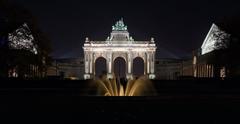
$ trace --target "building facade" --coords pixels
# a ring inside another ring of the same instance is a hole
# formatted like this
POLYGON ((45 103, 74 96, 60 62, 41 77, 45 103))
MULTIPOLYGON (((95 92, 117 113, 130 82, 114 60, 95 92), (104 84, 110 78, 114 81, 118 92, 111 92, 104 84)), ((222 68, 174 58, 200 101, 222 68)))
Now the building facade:
POLYGON ((47 75, 49 77, 55 77, 63 79, 74 79, 83 80, 84 70, 84 60, 80 58, 67 58, 65 59, 55 59, 51 66, 48 68, 47 75))
POLYGON ((144 75, 147 75, 150 79, 154 79, 155 77, 155 53, 157 48, 156 47, 154 39, 152 38, 148 41, 136 41, 130 36, 126 26, 125 25, 122 19, 113 26, 112 27, 112 31, 110 37, 107 38, 106 41, 92 41, 87 38, 86 39, 83 49, 84 50, 84 54, 85 70, 84 79, 92 79, 96 77, 96 71, 95 64, 97 59, 101 57, 101 58, 105 58, 107 67, 106 65, 107 74, 108 78, 113 78, 115 60, 118 58, 123 58, 126 64, 126 70, 125 74, 127 79, 132 79, 133 77, 133 61, 134 59, 139 57, 140 58, 144 61, 144 75))
POLYGON ((157 59, 155 62, 156 75, 156 79, 161 80, 175 80, 179 79, 180 75, 181 77, 182 71, 182 60, 178 59, 157 59))
MULTIPOLYGON (((237 49, 239 44, 236 44, 232 45, 232 44, 236 37, 234 37, 229 33, 223 29, 223 28, 216 24, 212 24, 212 25, 200 49, 195 52, 194 51, 193 60, 193 65, 194 77, 199 78, 221 78, 223 79, 230 76, 234 77, 239 76, 239 73, 237 72, 236 71, 239 64, 238 63, 236 55, 237 55, 235 51, 239 51, 237 49), (235 46, 230 48, 229 47, 229 46, 235 46)), ((237 42, 239 41, 238 39, 237 42)))

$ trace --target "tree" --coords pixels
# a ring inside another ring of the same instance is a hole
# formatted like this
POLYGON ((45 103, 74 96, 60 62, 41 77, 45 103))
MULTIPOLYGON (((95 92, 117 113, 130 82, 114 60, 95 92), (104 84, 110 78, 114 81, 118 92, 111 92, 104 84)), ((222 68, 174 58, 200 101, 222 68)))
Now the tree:
POLYGON ((221 59, 218 61, 222 61, 220 62, 225 64, 223 65, 229 70, 228 75, 228 77, 233 77, 240 76, 240 73, 236 71, 240 69, 239 62, 240 64, 240 54, 239 56, 240 50, 240 16, 233 16, 231 17, 226 17, 220 20, 217 24, 222 31, 225 31, 223 32, 215 32, 214 34, 215 40, 220 41, 222 42, 217 42, 215 45, 218 47, 220 47, 224 45, 226 46, 225 48, 221 50, 221 59))
POLYGON ((37 46, 37 52, 39 52, 35 55, 27 50, 28 49, 9 49, 9 41, 2 44, 0 49, 0 63, 1 65, 0 76, 6 77, 6 72, 7 74, 8 69, 19 64, 22 69, 18 70, 23 71, 27 68, 23 68, 29 64, 33 64, 38 66, 43 75, 46 74, 46 69, 48 64, 50 64, 49 59, 50 61, 49 55, 51 51, 50 41, 46 35, 46 34, 42 32, 38 26, 38 24, 36 18, 27 10, 22 7, 12 4, 5 0, 0 0, 0 16, 1 14, 0 23, 0 38, 5 40, 4 41, 8 39, 9 34, 13 34, 13 38, 18 38, 14 40, 25 39, 30 39, 32 35, 34 38, 33 42, 33 46, 37 46), (32 33, 28 34, 27 30, 23 30, 21 35, 19 36, 15 33, 17 29, 22 28, 26 28, 24 27, 20 27, 26 23, 29 28, 29 32, 31 32, 32 33))

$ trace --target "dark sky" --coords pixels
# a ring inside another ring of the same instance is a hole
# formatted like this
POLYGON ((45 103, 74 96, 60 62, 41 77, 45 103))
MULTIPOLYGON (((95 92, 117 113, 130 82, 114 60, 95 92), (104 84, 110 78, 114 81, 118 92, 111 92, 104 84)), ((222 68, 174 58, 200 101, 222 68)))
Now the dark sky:
POLYGON ((222 18, 225 16, 229 16, 237 14, 240 12, 240 2, 228 0, 223 1, 195 0, 183 1, 185 0, 177 0, 173 1, 169 0, 153 0, 140 1, 132 0, 114 0, 110 1, 98 0, 92 0, 85 1, 79 0, 13 0, 12 1, 30 10, 38 19, 41 29, 49 35, 53 46, 53 55, 56 57, 83 57, 83 53, 82 46, 86 37, 88 37, 92 40, 105 40, 111 31, 111 26, 118 20, 123 17, 126 25, 128 25, 128 30, 135 40, 150 40, 151 36, 155 38, 158 47, 157 52, 157 58, 173 57, 177 58, 191 55, 192 50, 200 47, 213 22, 222 18))

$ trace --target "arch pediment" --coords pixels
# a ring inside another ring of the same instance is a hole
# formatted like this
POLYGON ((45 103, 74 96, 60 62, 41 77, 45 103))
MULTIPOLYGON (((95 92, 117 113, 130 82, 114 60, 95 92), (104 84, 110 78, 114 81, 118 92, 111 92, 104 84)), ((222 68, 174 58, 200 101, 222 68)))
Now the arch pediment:
POLYGON ((100 58, 105 58, 103 59, 107 60, 107 56, 106 53, 94 53, 94 61, 95 63, 97 59, 100 58))
POLYGON ((114 62, 116 58, 120 58, 119 57, 124 59, 126 63, 127 61, 127 53, 123 52, 124 53, 118 52, 114 53, 113 54, 113 60, 114 62))
POLYGON ((134 59, 139 57, 143 59, 145 61, 146 61, 145 58, 145 56, 146 52, 140 52, 142 53, 137 52, 139 53, 134 52, 132 58, 134 59))

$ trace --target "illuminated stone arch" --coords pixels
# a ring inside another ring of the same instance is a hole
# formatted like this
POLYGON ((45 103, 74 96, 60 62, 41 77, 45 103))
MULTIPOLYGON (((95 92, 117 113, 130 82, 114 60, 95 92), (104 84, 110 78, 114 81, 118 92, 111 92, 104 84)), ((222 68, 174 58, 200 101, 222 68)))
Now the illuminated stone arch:
POLYGON ((83 48, 84 52, 85 68, 85 73, 84 78, 87 79, 91 79, 95 78, 95 63, 97 59, 97 58, 102 57, 106 59, 107 63, 107 72, 108 78, 113 78, 113 71, 114 62, 116 58, 121 57, 125 60, 126 64, 126 76, 129 80, 133 78, 132 71, 133 73, 133 60, 138 57, 142 58, 144 62, 144 74, 148 76, 151 80, 155 78, 155 59, 156 45, 154 39, 152 38, 148 41, 136 41, 131 37, 130 37, 128 32, 127 30, 127 26, 124 25, 123 20, 121 20, 116 23, 116 25, 112 27, 112 31, 110 37, 107 38, 106 41, 90 41, 87 37, 83 48))
POLYGON ((138 77, 144 75, 146 71, 145 72, 146 66, 144 60, 145 59, 139 56, 138 56, 134 58, 133 59, 133 69, 132 73, 135 79, 135 77, 138 77), (141 60, 142 63, 140 63, 141 60), (142 64, 144 65, 141 65, 142 64))
POLYGON ((107 62, 106 58, 105 58, 101 56, 97 58, 96 58, 95 62, 93 63, 95 63, 94 68, 95 69, 94 74, 97 78, 98 77, 103 74, 104 71, 108 71, 106 69, 107 66, 107 62))
POLYGON ((127 63, 126 59, 123 58, 125 57, 119 56, 117 57, 113 60, 113 66, 114 64, 113 69, 113 73, 114 73, 116 77, 123 78, 124 78, 128 75, 126 75, 127 71, 128 66, 127 68, 127 63), (123 66, 120 67, 120 68, 117 66, 114 65, 120 64, 121 64, 121 63, 122 62, 118 60, 123 60, 123 66), (117 69, 117 71, 122 70, 123 72, 116 72, 117 69), (117 62, 121 62, 119 63, 117 62), (123 73, 123 75, 121 74, 123 73))

